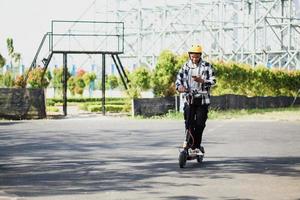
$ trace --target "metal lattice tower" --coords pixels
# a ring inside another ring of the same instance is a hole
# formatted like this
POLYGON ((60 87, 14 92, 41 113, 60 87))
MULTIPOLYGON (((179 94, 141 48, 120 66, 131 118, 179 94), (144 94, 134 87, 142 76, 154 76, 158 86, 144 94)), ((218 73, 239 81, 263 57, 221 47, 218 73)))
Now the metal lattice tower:
POLYGON ((180 54, 184 52, 194 43, 199 43, 203 45, 205 53, 208 59, 229 60, 247 63, 253 65, 262 64, 271 67, 284 68, 290 70, 300 68, 300 0, 217 0, 207 1, 183 0, 179 1, 169 0, 154 1, 158 3, 150 3, 146 0, 120 0, 110 1, 110 5, 102 6, 99 0, 95 4, 95 16, 97 20, 118 21, 124 22, 125 26, 125 52, 122 56, 122 60, 129 65, 131 64, 136 66, 145 65, 153 67, 160 52, 165 49, 169 49, 180 54))

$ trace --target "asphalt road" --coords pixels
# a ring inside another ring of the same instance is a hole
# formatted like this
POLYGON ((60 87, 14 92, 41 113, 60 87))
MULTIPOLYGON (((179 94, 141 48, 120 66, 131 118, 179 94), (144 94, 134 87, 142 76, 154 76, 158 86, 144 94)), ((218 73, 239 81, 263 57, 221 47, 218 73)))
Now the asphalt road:
POLYGON ((186 168, 180 169, 178 163, 178 147, 182 142, 184 137, 182 121, 149 120, 135 120, 123 118, 109 117, 83 117, 54 120, 4 121, 0 121, 0 200, 88 200, 111 199, 158 199, 175 200, 218 199, 232 200, 243 199, 251 200, 256 199, 300 200, 300 122, 248 120, 216 120, 208 121, 203 141, 206 151, 204 162, 199 165, 196 160, 188 162, 186 168))

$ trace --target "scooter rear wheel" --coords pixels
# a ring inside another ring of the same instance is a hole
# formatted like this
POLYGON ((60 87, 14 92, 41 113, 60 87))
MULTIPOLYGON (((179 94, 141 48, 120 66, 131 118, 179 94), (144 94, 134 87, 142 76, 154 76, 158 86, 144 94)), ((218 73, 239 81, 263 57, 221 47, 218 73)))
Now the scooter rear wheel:
POLYGON ((179 164, 180 168, 184 168, 185 164, 186 166, 187 155, 186 151, 181 151, 179 155, 179 164))

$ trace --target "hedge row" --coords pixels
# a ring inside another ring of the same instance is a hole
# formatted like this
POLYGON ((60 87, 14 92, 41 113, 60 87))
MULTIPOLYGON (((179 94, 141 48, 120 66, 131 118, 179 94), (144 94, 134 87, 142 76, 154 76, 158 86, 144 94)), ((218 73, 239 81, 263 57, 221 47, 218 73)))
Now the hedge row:
POLYGON ((217 85, 212 89, 212 94, 216 96, 227 94, 233 94, 249 96, 295 96, 300 88, 300 70, 289 71, 276 69, 269 69, 262 66, 258 66, 254 68, 249 65, 245 64, 229 63, 215 62, 214 65, 215 70, 217 79, 217 85))
MULTIPOLYGON (((79 109, 88 111, 93 112, 101 112, 102 110, 102 99, 100 98, 68 98, 68 105, 78 105, 79 103, 79 109)), ((106 103, 105 107, 107 112, 129 112, 131 109, 131 103, 128 102, 128 99, 124 98, 120 98, 110 97, 106 99, 106 103)), ((47 98, 46 103, 47 107, 52 106, 62 106, 63 102, 63 99, 53 98, 47 98)))
MULTIPOLYGON (((88 102, 94 104, 101 104, 102 100, 102 98, 68 98, 67 101, 69 103, 84 103, 88 102)), ((125 104, 126 100, 125 98, 121 98, 109 97, 105 99, 107 103, 108 101, 110 105, 111 104, 120 105, 125 104)), ((46 104, 50 106, 59 105, 63 103, 63 99, 61 98, 47 98, 46 103, 46 104)))
MULTIPOLYGON (((105 108, 106 112, 120 112, 125 111, 125 106, 123 105, 105 105, 105 108)), ((101 112, 102 110, 102 105, 88 105, 84 106, 80 106, 80 109, 85 110, 92 112, 101 112)))

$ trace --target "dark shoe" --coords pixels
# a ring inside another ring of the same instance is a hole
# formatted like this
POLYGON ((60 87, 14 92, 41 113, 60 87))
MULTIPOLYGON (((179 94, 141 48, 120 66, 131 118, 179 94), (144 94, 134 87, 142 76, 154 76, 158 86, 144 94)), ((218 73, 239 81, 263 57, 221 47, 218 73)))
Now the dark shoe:
POLYGON ((200 150, 204 155, 205 151, 203 146, 200 146, 200 150))

